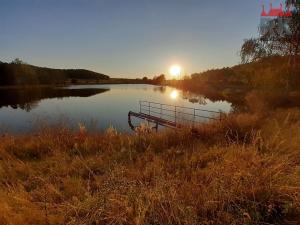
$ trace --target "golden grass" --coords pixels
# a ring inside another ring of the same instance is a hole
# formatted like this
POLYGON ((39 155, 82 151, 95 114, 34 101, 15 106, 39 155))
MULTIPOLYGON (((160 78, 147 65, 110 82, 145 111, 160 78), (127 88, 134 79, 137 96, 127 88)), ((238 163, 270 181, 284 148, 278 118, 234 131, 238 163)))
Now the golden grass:
POLYGON ((63 127, 54 129, 45 128, 35 134, 21 135, 4 135, 0 139, 0 224, 7 225, 34 224, 63 224, 78 225, 89 224, 93 225, 104 224, 267 224, 300 224, 300 110, 276 111, 267 117, 245 114, 233 115, 218 123, 202 125, 192 136, 188 130, 149 133, 140 131, 138 135, 121 134, 111 128, 104 133, 89 133, 81 124, 78 132, 71 131, 63 127))

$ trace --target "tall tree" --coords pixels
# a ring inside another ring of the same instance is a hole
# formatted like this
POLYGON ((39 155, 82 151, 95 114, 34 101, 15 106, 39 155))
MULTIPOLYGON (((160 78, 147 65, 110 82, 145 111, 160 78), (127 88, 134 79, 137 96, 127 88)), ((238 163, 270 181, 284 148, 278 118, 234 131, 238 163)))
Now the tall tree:
POLYGON ((243 44, 240 53, 242 63, 256 61, 262 58, 275 55, 289 56, 289 63, 295 66, 296 62, 296 58, 300 53, 300 0, 286 0, 286 7, 288 10, 292 8, 292 15, 288 17, 283 16, 279 16, 276 18, 267 22, 265 31, 257 38, 246 39, 243 44))
POLYGON ((287 0, 286 5, 287 7, 291 7, 291 5, 296 9, 294 10, 290 21, 289 22, 289 28, 291 33, 292 34, 288 36, 287 41, 290 45, 290 55, 293 56, 292 59, 292 65, 295 66, 296 64, 296 59, 297 55, 300 55, 300 0, 287 0))

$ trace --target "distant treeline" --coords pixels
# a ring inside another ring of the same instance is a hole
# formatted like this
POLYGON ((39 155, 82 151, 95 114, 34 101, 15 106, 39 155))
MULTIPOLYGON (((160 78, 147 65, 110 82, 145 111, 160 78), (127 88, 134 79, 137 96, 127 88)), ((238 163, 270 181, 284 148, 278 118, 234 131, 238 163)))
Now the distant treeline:
POLYGON ((34 66, 32 65, 26 64, 21 61, 17 59, 10 63, 6 63, 0 62, 0 85, 4 86, 11 85, 31 85, 42 84, 44 85, 72 83, 77 83, 78 80, 91 80, 95 81, 102 80, 108 80, 109 76, 91 71, 87 70, 79 69, 54 69, 34 66))
POLYGON ((91 71, 82 69, 55 69, 30 65, 21 61, 21 60, 17 58, 10 63, 5 63, 0 61, 0 86, 8 86, 33 85, 37 85, 78 84, 148 84, 159 85, 164 84, 166 79, 164 74, 156 76, 152 79, 146 77, 133 79, 131 78, 110 78, 109 76, 91 71))

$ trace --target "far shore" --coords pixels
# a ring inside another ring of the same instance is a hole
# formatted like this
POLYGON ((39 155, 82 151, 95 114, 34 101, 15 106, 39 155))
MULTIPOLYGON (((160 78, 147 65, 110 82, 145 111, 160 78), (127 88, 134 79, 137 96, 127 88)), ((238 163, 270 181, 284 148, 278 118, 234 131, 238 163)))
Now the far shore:
POLYGON ((146 84, 153 85, 153 83, 149 80, 136 79, 122 78, 109 78, 111 79, 101 80, 90 80, 80 79, 67 81, 63 83, 51 84, 36 84, 16 85, 0 85, 0 89, 7 89, 32 88, 36 88, 59 87, 59 86, 63 87, 73 85, 83 85, 112 84, 146 84))

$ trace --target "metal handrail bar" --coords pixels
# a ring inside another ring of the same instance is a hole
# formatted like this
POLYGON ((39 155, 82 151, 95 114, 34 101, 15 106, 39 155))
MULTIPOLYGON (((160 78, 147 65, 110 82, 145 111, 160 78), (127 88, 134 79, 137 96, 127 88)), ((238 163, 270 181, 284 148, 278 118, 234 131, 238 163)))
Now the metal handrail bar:
MULTIPOLYGON (((172 115, 160 112, 150 110, 151 111, 150 112, 165 116, 171 117, 175 117, 175 115, 172 115)), ((195 115, 193 114, 183 112, 177 111, 176 113, 179 114, 187 115, 192 116, 193 116, 195 115)), ((196 115, 194 116, 196 117, 202 117, 204 116, 196 115)), ((144 111, 148 112, 149 112, 149 111, 148 109, 144 109, 145 110, 144 111)), ((206 117, 208 118, 212 118, 213 120, 213 117, 206 117)), ((155 109, 159 109, 161 108, 157 108, 155 109)), ((171 111, 173 112, 175 113, 175 111, 171 111)), ((142 111, 140 112, 143 112, 143 110, 142 111)))
POLYGON ((196 124, 200 124, 207 121, 212 120, 222 120, 222 111, 217 112, 217 111, 199 109, 172 105, 164 104, 153 102, 143 101, 139 101, 139 107, 140 113, 135 113, 131 111, 128 114, 128 122, 131 128, 134 129, 134 127, 131 122, 131 115, 135 116, 138 118, 147 120, 156 124, 155 130, 157 130, 159 125, 164 126, 175 128, 180 127, 185 124, 190 126, 194 126, 196 124), (201 120, 198 118, 203 118, 207 120, 201 120), (206 113, 200 113, 203 112, 208 112, 208 116, 206 113))
MULTIPOLYGON (((155 109, 157 109, 163 111, 171 112, 175 112, 175 110, 172 110, 160 108, 154 107, 150 107, 150 108, 155 109)), ((141 108, 148 111, 149 110, 149 107, 145 108, 141 108)))
MULTIPOLYGON (((203 118, 215 120, 220 120, 218 118, 210 117, 202 116, 198 116, 198 118, 203 118)), ((196 123, 196 120, 195 121, 196 123)))
MULTIPOLYGON (((201 123, 200 121, 188 119, 185 117, 177 117, 177 119, 181 119, 185 120, 192 121, 196 122, 201 123)), ((218 120, 217 118, 209 117, 202 116, 198 116, 198 118, 203 118, 207 119, 218 120)))
MULTIPOLYGON (((150 112, 155 113, 160 115, 169 117, 170 118, 175 118, 175 116, 173 115, 166 114, 162 114, 158 112, 152 111, 150 109, 150 112)), ((145 112, 144 114, 146 114, 145 112)), ((148 112, 149 112, 149 111, 148 110, 148 112)), ((142 111, 142 113, 143 113, 143 112, 142 111)), ((147 113, 147 115, 148 115, 148 114, 147 113)))
MULTIPOLYGON (((201 123, 203 122, 195 120, 194 120, 183 118, 185 117, 177 117, 177 120, 181 121, 180 120, 188 121, 194 123, 198 123, 196 124, 201 123)), ((203 118, 209 119, 213 119, 215 118, 210 118, 204 117, 203 118)), ((148 115, 147 113, 146 115, 148 115)))
MULTIPOLYGON (((160 104, 163 106, 174 107, 182 109, 186 109, 198 111, 202 111, 207 112, 220 114, 222 112, 220 111, 216 111, 208 110, 193 108, 187 107, 177 106, 164 104, 160 104)), ((162 107, 162 109, 169 110, 167 109, 166 109, 162 107)), ((151 105, 150 103, 150 106, 151 107, 154 107, 152 106, 151 105)), ((149 107, 149 105, 146 106, 149 107)), ((145 106, 147 105, 142 105, 145 106)), ((172 111, 171 109, 170 111, 172 111)))
MULTIPOLYGON (((153 113, 165 116, 171 118, 175 118, 175 116, 174 115, 162 114, 159 112, 151 111, 150 109, 150 113, 153 113)), ((199 121, 195 120, 191 120, 184 117, 176 117, 177 121, 179 119, 180 121, 180 119, 193 122, 193 121, 197 123, 202 123, 199 121)), ((214 120, 218 120, 218 119, 213 117, 199 116, 198 114, 197 118, 202 118, 214 120)), ((143 113, 147 115, 149 114, 143 113)), ((148 110, 147 111, 148 113, 148 110)))
MULTIPOLYGON (((188 115, 191 116, 200 117, 204 117, 206 116, 197 115, 196 113, 194 116, 194 114, 177 111, 179 112, 176 113, 181 114, 188 115)), ((208 118, 216 118, 214 117, 205 117, 208 118)))
MULTIPOLYGON (((220 116, 221 112, 218 112, 206 110, 197 109, 189 108, 180 107, 178 106, 180 108, 184 109, 188 109, 198 111, 208 112, 218 114, 219 114, 220 116)), ((150 108, 157 109, 165 111, 174 112, 175 110, 168 109, 155 107, 150 105, 150 108)), ((182 114, 190 115, 194 116, 194 114, 188 113, 181 111, 176 111, 178 114, 179 113, 184 113, 182 114)), ((140 106, 144 108, 143 109, 146 109, 143 107, 146 107, 147 111, 149 109, 149 105, 142 105, 140 106)), ((200 116, 196 114, 195 114, 195 116, 200 116)))
MULTIPOLYGON (((158 113, 163 114, 167 114, 162 112, 164 111, 169 112, 173 112, 174 113, 175 111, 166 110, 158 108, 153 108, 151 107, 150 109, 157 109, 161 111, 158 113)), ((149 109, 150 108, 142 108, 141 112, 142 111, 149 111, 149 109)), ((174 116, 174 114, 172 115, 174 116)))
POLYGON ((199 121, 189 120, 189 119, 179 118, 180 121, 180 119, 194 123, 203 123, 199 121))
MULTIPOLYGON (((161 108, 150 106, 150 108, 152 108, 162 110, 171 112, 175 112, 175 110, 167 109, 161 108)), ((149 106, 144 106, 142 107, 147 107, 148 110, 149 106)))
MULTIPOLYGON (((164 110, 162 111, 176 112, 174 111, 176 110, 173 110, 161 108, 150 106, 150 108, 155 109, 164 110)), ((194 114, 189 113, 182 111, 176 111, 177 113, 186 114, 186 115, 190 115, 194 116, 194 114)), ((142 107, 146 107, 146 109, 144 108, 142 109, 148 110, 149 108, 149 106, 142 105, 142 107)), ((195 114, 195 116, 199 116, 200 115, 195 114)))
MULTIPOLYGON (((161 112, 158 112, 163 115, 167 113, 163 113, 162 111, 164 111, 176 113, 175 112, 174 110, 170 111, 172 110, 166 110, 158 108, 155 108, 151 107, 151 109, 157 109, 161 110, 161 112)), ((149 111, 149 108, 142 108, 141 112, 142 111, 149 111)), ((171 116, 176 116, 174 114, 171 116)), ((167 115, 169 115, 168 113, 167 115)))
POLYGON ((194 108, 179 106, 172 105, 159 103, 146 101, 140 101, 140 103, 148 103, 147 107, 149 107, 149 102, 151 107, 151 104, 154 104, 164 106, 175 107, 179 108, 188 109, 200 111, 203 111, 215 113, 221 113, 221 111, 206 110, 202 109, 194 108))
MULTIPOLYGON (((192 116, 199 118, 215 119, 218 119, 214 117, 200 116, 202 115, 193 114, 181 111, 176 111, 176 114, 181 114, 185 115, 192 116)), ((162 115, 166 115, 172 117, 176 116, 175 115, 171 115, 160 112, 152 111, 150 109, 150 112, 155 113, 162 115)), ((170 110, 154 107, 149 107, 152 109, 158 109, 164 111, 174 112, 175 114, 175 111, 174 110, 170 110)), ((149 112, 149 108, 144 108, 140 111, 144 111, 142 110, 149 112)))

